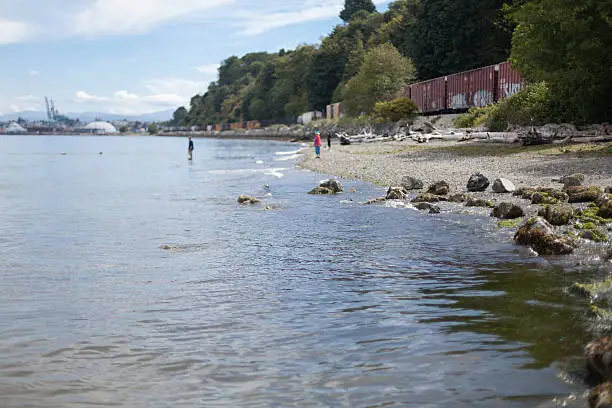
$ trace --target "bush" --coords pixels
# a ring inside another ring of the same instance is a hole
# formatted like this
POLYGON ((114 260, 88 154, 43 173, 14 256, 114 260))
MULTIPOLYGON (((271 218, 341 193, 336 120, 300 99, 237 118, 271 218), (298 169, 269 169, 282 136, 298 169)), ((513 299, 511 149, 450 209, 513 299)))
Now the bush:
POLYGON ((550 94, 548 86, 545 83, 541 82, 526 87, 514 95, 496 104, 480 108, 472 108, 465 114, 456 119, 455 126, 460 128, 475 127, 483 125, 490 131, 503 131, 507 130, 509 125, 542 125, 550 122, 554 120, 556 116, 550 98, 550 94))
POLYGON ((383 122, 396 122, 407 119, 412 120, 418 111, 418 107, 414 101, 406 97, 403 97, 387 102, 377 102, 374 107, 374 114, 377 120, 383 122))

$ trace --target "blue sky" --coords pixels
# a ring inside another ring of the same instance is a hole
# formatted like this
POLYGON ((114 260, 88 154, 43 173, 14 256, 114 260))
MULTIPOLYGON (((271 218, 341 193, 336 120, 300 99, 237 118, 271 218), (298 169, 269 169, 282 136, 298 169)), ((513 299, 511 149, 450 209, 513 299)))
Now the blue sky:
MULTIPOLYGON (((254 51, 276 51, 281 48, 292 48, 303 43, 315 44, 341 20, 337 17, 344 0, 19 0, 0 0, 0 114, 29 110, 44 110, 44 95, 53 97, 59 110, 65 112, 81 112, 92 111, 125 114, 137 114, 174 108, 188 103, 190 96, 206 90, 209 82, 215 79, 219 62, 228 57, 254 51)), ((374 1, 381 7, 389 0, 374 1)))

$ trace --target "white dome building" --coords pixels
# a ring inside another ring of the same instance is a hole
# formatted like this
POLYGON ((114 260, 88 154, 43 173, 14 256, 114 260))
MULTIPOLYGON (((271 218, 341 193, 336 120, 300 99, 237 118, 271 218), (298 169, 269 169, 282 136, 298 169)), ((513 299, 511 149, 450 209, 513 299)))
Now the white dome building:
POLYGON ((15 122, 11 122, 13 123, 10 123, 6 130, 7 133, 23 133, 27 131, 27 130, 17 123, 15 122))
POLYGON ((90 132, 100 134, 114 134, 118 133, 117 129, 111 124, 107 122, 100 121, 96 121, 88 124, 84 129, 90 132))

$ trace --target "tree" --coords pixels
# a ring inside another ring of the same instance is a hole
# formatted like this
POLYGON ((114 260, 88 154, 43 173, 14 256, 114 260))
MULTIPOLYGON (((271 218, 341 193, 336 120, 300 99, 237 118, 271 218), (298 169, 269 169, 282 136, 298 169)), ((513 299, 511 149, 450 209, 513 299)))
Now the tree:
POLYGON ((147 129, 147 132, 152 135, 155 134, 157 134, 159 130, 157 124, 154 122, 150 124, 147 129))
POLYGON ((344 8, 339 15, 342 20, 348 23, 352 19, 354 15, 361 11, 365 11, 369 13, 372 13, 376 11, 376 7, 372 1, 373 0, 345 0, 344 8))
POLYGON ((119 130, 121 134, 122 133, 127 133, 128 129, 129 128, 125 125, 122 125, 119 130))
POLYGON ((512 62, 529 81, 545 81, 549 85, 552 102, 560 119, 582 122, 608 121, 612 116, 612 82, 610 78, 612 62, 612 53, 603 50, 612 50, 612 5, 611 1, 591 0, 536 0, 525 3, 513 16, 518 24, 513 36, 512 62))
POLYGON ((363 113, 371 113, 376 102, 393 100, 402 94, 406 86, 415 76, 415 68, 410 60, 402 56, 392 44, 384 44, 369 50, 366 54, 358 75, 348 82, 345 91, 345 110, 351 116, 357 116, 363 113))
POLYGON ((512 31, 505 23, 502 11, 503 1, 497 0, 428 0, 423 2, 414 25, 407 33, 408 37, 404 46, 416 65, 420 79, 428 79, 496 63, 505 60, 510 54, 512 31))
POLYGON ((181 106, 174 112, 172 121, 171 121, 173 125, 178 126, 184 124, 184 120, 185 120, 188 114, 188 112, 186 108, 182 106, 181 106))
POLYGON ((377 119, 382 122, 397 122, 401 120, 409 120, 413 118, 418 111, 418 107, 414 101, 406 97, 400 97, 400 98, 387 102, 377 102, 374 107, 374 113, 377 119))

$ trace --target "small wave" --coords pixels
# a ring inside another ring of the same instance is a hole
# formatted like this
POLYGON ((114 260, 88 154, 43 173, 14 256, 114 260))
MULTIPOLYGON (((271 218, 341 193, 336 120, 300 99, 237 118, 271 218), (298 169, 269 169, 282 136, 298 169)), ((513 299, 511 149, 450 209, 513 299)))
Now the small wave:
POLYGON ((266 168, 262 169, 239 169, 217 170, 212 170, 208 172, 211 174, 221 175, 236 174, 247 174, 262 173, 266 174, 275 172, 274 173, 282 171, 287 170, 286 168, 266 168))
POLYGON ((264 161, 262 160, 258 160, 257 159, 256 164, 264 164, 264 161))
POLYGON ((275 159, 275 161, 282 161, 293 160, 303 156, 303 154, 295 154, 293 155, 283 156, 275 159))
POLYGON ((415 207, 411 204, 407 202, 399 200, 388 200, 384 202, 384 207, 393 208, 400 208, 415 209, 415 207))
POLYGON ((273 176, 279 178, 285 177, 284 176, 284 174, 279 171, 285 170, 283 169, 273 169, 270 171, 263 174, 273 176))
POLYGON ((276 152, 274 153, 275 155, 280 156, 294 155, 300 152, 302 150, 300 149, 294 151, 276 152))

